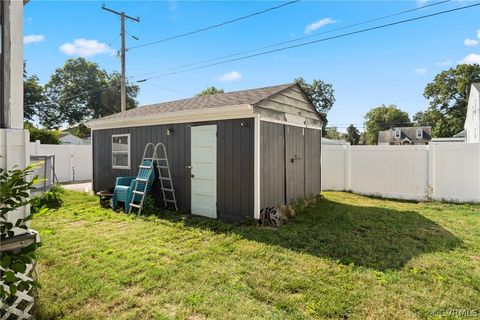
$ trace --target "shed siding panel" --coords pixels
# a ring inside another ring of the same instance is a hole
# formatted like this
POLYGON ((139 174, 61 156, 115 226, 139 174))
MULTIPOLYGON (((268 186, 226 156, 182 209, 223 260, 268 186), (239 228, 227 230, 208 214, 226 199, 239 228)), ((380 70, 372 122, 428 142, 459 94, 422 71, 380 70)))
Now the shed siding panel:
POLYGON ((254 205, 253 200, 254 195, 253 178, 253 170, 254 148, 253 134, 254 126, 253 119, 236 119, 238 120, 218 121, 217 124, 218 143, 217 160, 217 206, 219 217, 229 220, 233 220, 246 217, 253 218, 254 205))
POLYGON ((305 148, 304 129, 299 127, 291 126, 285 126, 286 151, 285 155, 286 171, 286 198, 288 204, 296 201, 305 197, 305 148))
POLYGON ((254 105, 254 111, 267 119, 280 120, 284 121, 287 114, 305 117, 305 123, 309 126, 321 126, 321 121, 317 112, 310 102, 299 88, 295 86, 291 87, 271 96, 267 99, 266 99, 254 105))
POLYGON ((260 195, 261 199, 260 203, 260 207, 263 208, 271 206, 277 206, 285 202, 285 146, 284 125, 280 124, 262 121, 260 125, 260 142, 261 146, 260 153, 260 188, 261 190, 260 195))
POLYGON ((305 193, 307 198, 315 196, 319 194, 321 190, 321 131, 312 129, 305 129, 305 193))
MULTIPOLYGON (((190 193, 191 189, 190 173, 191 157, 191 125, 217 124, 217 201, 218 217, 231 220, 238 220, 245 217, 253 217, 253 151, 253 119, 216 121, 205 123, 164 125, 98 130, 93 131, 93 151, 94 175, 93 184, 94 192, 114 187, 116 177, 123 176, 136 176, 146 142, 156 143, 162 142, 166 145, 171 168, 174 186, 180 210, 190 211, 191 207, 190 193), (131 138, 131 165, 130 170, 120 169, 112 169, 111 144, 111 135, 130 132, 131 138), (165 132, 168 128, 174 129, 169 137, 165 132), (244 126, 240 126, 243 121, 244 126)), ((158 183, 154 187, 156 197, 159 201, 159 188, 158 183)))

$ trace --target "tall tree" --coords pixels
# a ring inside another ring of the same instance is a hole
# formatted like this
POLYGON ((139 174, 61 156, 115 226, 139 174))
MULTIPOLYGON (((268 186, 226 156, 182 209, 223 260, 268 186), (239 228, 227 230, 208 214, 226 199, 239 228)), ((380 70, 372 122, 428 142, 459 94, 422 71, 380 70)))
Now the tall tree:
POLYGON ((358 145, 360 141, 361 136, 359 130, 352 124, 349 126, 348 126, 346 130, 347 132, 345 136, 345 139, 352 145, 358 145))
POLYGON ((33 121, 36 111, 43 106, 47 100, 45 95, 43 86, 38 82, 39 80, 36 75, 31 75, 29 76, 26 70, 26 64, 24 61, 24 70, 23 74, 24 82, 24 94, 23 98, 24 106, 24 119, 28 121, 33 121))
POLYGON ((413 121, 416 126, 432 126, 432 137, 444 137, 450 129, 448 127, 448 122, 444 114, 443 114, 438 110, 434 108, 429 108, 425 111, 420 111, 416 113, 413 117, 413 121))
POLYGON ((338 131, 337 127, 329 127, 325 129, 325 135, 328 139, 339 140, 343 139, 343 135, 342 133, 338 131))
POLYGON ((382 105, 379 107, 373 108, 365 115, 366 127, 366 142, 369 144, 377 144, 379 131, 386 130, 393 127, 406 126, 410 126, 411 124, 408 113, 401 110, 394 105, 382 105))
POLYGON ((38 82, 39 80, 36 75, 33 75, 24 77, 24 119, 29 121, 33 121, 37 110, 41 109, 47 100, 44 90, 43 86, 38 82))
MULTIPOLYGON (((102 108, 98 112, 98 116, 102 117, 114 113, 121 112, 121 74, 115 71, 111 73, 106 75, 107 82, 108 84, 106 89, 102 93, 102 108)), ((139 87, 136 85, 130 84, 127 79, 126 91, 127 99, 126 103, 127 110, 137 107, 137 102, 135 99, 139 92, 139 87)))
POLYGON ((300 85, 307 95, 312 102, 315 107, 320 114, 323 121, 323 135, 326 136, 326 131, 325 129, 328 122, 327 115, 330 110, 333 106, 336 100, 335 99, 334 90, 332 84, 328 84, 321 80, 313 80, 310 84, 305 81, 302 77, 300 77, 293 80, 300 85))
POLYGON ((199 96, 203 96, 215 94, 220 93, 224 93, 224 89, 220 88, 216 88, 215 86, 211 86, 209 87, 208 87, 201 92, 196 95, 199 96))
MULTIPOLYGON (((100 69, 98 65, 83 58, 67 59, 63 67, 56 69, 49 81, 45 86, 45 90, 48 100, 46 107, 42 108, 38 114, 43 125, 50 128, 58 128, 66 123, 71 126, 81 123, 88 120, 111 114, 119 110, 120 100, 118 73, 109 74, 104 70, 100 69)), ((128 105, 130 108, 136 106, 135 99, 138 93, 138 86, 129 84, 127 86, 128 105)))
POLYGON ((471 83, 480 82, 480 64, 460 64, 453 68, 443 71, 436 75, 433 81, 427 85, 424 91, 424 96, 429 100, 430 106, 427 111, 415 115, 414 120, 419 123, 432 125, 432 133, 434 137, 450 137, 463 130, 466 114, 471 83))

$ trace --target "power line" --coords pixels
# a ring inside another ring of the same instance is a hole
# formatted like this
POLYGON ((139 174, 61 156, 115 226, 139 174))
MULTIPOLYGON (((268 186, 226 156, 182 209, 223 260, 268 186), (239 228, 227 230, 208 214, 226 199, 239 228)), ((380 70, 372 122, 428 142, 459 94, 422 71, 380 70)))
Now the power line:
POLYGON ((294 0, 289 2, 285 3, 259 11, 237 18, 230 20, 225 21, 211 26, 206 27, 192 31, 165 38, 155 41, 131 47, 127 50, 131 50, 160 43, 187 36, 216 28, 243 20, 275 10, 296 3, 301 0, 294 0))
POLYGON ((303 40, 308 38, 317 37, 321 35, 331 33, 342 30, 347 29, 361 25, 367 24, 373 22, 408 13, 420 10, 446 3, 452 0, 444 0, 424 6, 402 11, 384 16, 379 17, 356 23, 341 27, 318 33, 312 35, 300 37, 293 39, 285 41, 274 43, 261 47, 238 52, 227 55, 209 59, 183 65, 175 67, 171 67, 160 70, 139 74, 139 76, 143 76, 152 74, 180 69, 197 65, 210 62, 216 61, 257 51, 274 47, 281 45, 299 41, 303 40))
POLYGON ((291 49, 305 46, 317 43, 345 37, 353 35, 393 26, 427 18, 474 7, 480 5, 480 2, 474 4, 457 8, 437 12, 430 14, 402 20, 386 24, 350 32, 325 38, 320 39, 302 43, 281 48, 262 52, 241 57, 222 61, 210 64, 200 66, 192 68, 159 75, 139 80, 136 82, 144 82, 148 80, 154 79, 190 71, 202 69, 209 67, 223 64, 236 61, 247 59, 272 53, 291 49))
POLYGON ((168 91, 187 97, 192 97, 193 95, 191 94, 176 90, 169 88, 168 88, 161 86, 149 83, 144 84, 147 85, 160 89, 167 91, 168 91))
MULTIPOLYGON (((408 19, 395 22, 370 28, 343 34, 332 37, 320 39, 318 40, 300 44, 298 45, 286 47, 275 50, 264 52, 254 55, 232 59, 232 61, 240 60, 249 58, 255 56, 267 54, 272 52, 285 50, 296 47, 308 45, 314 43, 325 41, 350 35, 364 32, 368 31, 387 27, 412 21, 418 20, 451 12, 466 9, 480 5, 480 2, 471 5, 438 12, 431 14, 408 19)), ((97 91, 102 91, 110 88, 110 86, 104 88, 94 89, 83 92, 77 95, 65 98, 60 99, 59 101, 69 100, 79 96, 97 91)), ((168 74, 141 80, 136 82, 142 82, 163 76, 165 76, 179 73, 181 72, 177 72, 168 74)), ((229 60, 214 64, 202 66, 198 68, 191 69, 194 70, 201 68, 205 68, 214 65, 230 62, 229 60)), ((182 72, 192 71, 189 69, 181 71, 182 72)), ((28 106, 33 106, 38 104, 25 105, 28 106)), ((362 126, 363 124, 357 124, 362 126)))

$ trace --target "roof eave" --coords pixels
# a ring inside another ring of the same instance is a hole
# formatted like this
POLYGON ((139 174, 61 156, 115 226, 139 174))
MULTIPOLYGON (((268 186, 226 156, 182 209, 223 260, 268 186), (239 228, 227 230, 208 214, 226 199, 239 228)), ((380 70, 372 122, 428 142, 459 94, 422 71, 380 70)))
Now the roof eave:
POLYGON ((87 122, 85 125, 92 130, 109 129, 124 127, 131 127, 155 125, 180 123, 201 122, 205 121, 222 120, 241 118, 254 117, 253 106, 248 104, 242 104, 238 105, 228 106, 223 107, 202 109, 163 113, 159 113, 121 118, 105 119, 98 119, 87 122))

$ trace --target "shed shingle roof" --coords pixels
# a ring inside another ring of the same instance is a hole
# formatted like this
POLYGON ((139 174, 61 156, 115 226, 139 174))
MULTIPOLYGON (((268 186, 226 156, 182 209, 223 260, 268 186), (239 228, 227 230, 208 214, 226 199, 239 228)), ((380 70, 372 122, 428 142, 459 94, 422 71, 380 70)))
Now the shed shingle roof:
POLYGON ((123 119, 131 117, 146 116, 151 114, 177 112, 210 108, 225 107, 244 104, 248 104, 253 105, 265 99, 290 87, 296 84, 288 83, 290 84, 285 84, 261 88, 233 92, 213 94, 211 95, 201 96, 180 100, 161 103, 142 106, 137 108, 131 109, 124 112, 118 113, 104 117, 97 120, 110 119, 123 119))

